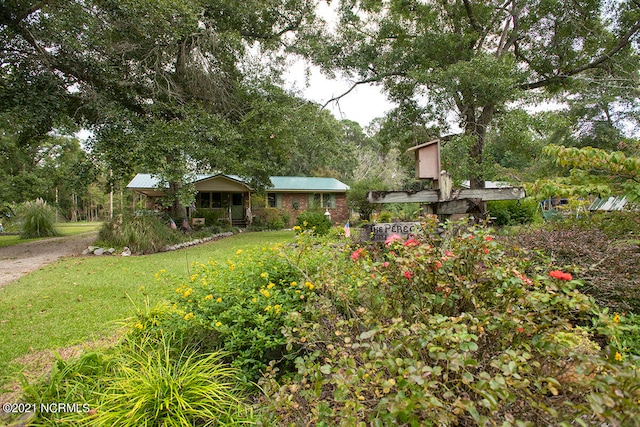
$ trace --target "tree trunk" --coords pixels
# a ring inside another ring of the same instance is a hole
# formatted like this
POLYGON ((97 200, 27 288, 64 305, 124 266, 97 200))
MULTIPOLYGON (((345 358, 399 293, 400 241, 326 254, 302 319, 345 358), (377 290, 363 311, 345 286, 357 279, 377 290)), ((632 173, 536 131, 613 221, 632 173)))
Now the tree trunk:
POLYGON ((181 219, 186 218, 186 209, 181 203, 178 196, 181 187, 181 183, 177 182, 171 182, 169 185, 170 190, 170 194, 171 194, 173 198, 172 205, 173 216, 177 219, 181 219))
MULTIPOLYGON (((492 103, 483 107, 477 120, 471 120, 466 123, 465 129, 465 133, 473 138, 474 142, 470 150, 470 156, 477 166, 477 170, 473 172, 469 178, 471 189, 485 189, 485 183, 482 169, 483 163, 483 155, 487 130, 495 111, 495 107, 492 103)), ((485 201, 480 201, 476 204, 473 212, 468 212, 478 219, 482 219, 486 218, 487 208, 485 201)))
POLYGON ((482 172, 483 154, 487 129, 493 117, 495 110, 495 106, 491 104, 484 106, 477 120, 471 120, 466 122, 465 129, 465 133, 474 139, 474 143, 471 148, 470 152, 470 156, 477 166, 479 168, 470 175, 470 189, 480 189, 485 188, 484 179, 482 172))

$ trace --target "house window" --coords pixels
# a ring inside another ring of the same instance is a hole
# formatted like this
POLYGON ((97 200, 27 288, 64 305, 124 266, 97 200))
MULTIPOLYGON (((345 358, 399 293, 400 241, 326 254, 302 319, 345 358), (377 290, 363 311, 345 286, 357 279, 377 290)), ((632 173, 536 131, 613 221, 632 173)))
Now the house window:
POLYGON ((282 206, 282 194, 276 193, 267 193, 267 199, 268 207, 273 208, 281 208, 282 206))
POLYGON ((214 208, 221 208, 222 206, 222 194, 220 193, 211 193, 211 207, 214 208))
POLYGON ((323 208, 334 209, 336 208, 336 203, 335 194, 319 193, 315 193, 310 195, 310 205, 323 208))
POLYGON ((210 202, 210 193, 199 193, 198 196, 198 207, 207 209, 211 207, 210 202))

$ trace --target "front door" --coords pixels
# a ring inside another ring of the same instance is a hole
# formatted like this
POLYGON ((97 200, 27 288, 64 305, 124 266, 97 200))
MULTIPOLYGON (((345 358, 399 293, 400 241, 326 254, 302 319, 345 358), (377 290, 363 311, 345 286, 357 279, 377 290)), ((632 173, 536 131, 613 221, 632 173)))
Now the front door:
POLYGON ((244 220, 244 214, 243 197, 242 193, 231 193, 231 216, 232 220, 244 220))

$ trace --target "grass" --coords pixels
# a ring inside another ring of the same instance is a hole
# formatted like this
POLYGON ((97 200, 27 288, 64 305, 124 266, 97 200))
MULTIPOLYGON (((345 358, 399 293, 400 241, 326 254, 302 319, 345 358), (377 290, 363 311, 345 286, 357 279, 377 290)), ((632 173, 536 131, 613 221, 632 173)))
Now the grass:
POLYGON ((175 290, 166 288, 153 275, 163 268, 167 273, 187 279, 193 262, 206 262, 210 259, 223 263, 234 256, 238 249, 250 246, 293 240, 293 232, 288 231, 239 234, 222 240, 177 251, 138 257, 96 257, 68 258, 49 265, 0 288, 0 374, 10 368, 12 361, 31 352, 68 346, 112 335, 118 327, 116 321, 133 315, 134 305, 143 306, 147 297, 151 305, 171 296, 175 290))
MULTIPOLYGON (((99 230, 103 223, 101 222, 80 222, 70 223, 64 222, 66 223, 57 223, 56 228, 61 236, 70 236, 99 230)), ((23 239, 18 235, 5 235, 0 237, 0 248, 31 241, 40 240, 39 238, 23 239)))

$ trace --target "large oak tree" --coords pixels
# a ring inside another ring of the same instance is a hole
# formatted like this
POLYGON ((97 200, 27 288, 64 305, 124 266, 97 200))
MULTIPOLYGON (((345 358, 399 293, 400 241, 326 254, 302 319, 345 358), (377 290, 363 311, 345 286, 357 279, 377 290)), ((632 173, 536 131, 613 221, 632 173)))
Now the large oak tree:
POLYGON ((437 127, 444 133, 453 120, 463 131, 459 141, 467 147, 474 171, 470 176, 472 188, 483 187, 483 157, 487 133, 498 115, 524 102, 547 100, 560 101, 568 94, 583 91, 587 80, 603 92, 611 80, 628 82, 637 89, 638 69, 637 45, 640 29, 640 3, 636 0, 617 1, 605 0, 430 0, 341 0, 338 7, 339 19, 335 31, 318 39, 310 38, 307 48, 326 72, 341 70, 353 80, 353 85, 373 83, 382 85, 390 99, 397 102, 403 115, 424 128, 437 127))
POLYGON ((284 63, 279 56, 295 43, 299 32, 313 30, 316 25, 313 0, 254 0, 250 1, 182 0, 6 0, 0 9, 0 98, 3 116, 31 110, 31 120, 23 120, 23 126, 15 132, 25 144, 37 145, 37 139, 69 122, 94 130, 92 147, 114 171, 116 177, 143 170, 164 176, 179 197, 183 174, 196 169, 221 170, 250 177, 257 184, 266 184, 270 165, 287 154, 291 140, 286 118, 305 105, 278 88, 284 63), (276 102, 287 97, 287 102, 276 102))

